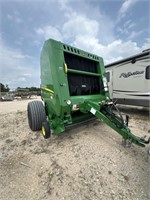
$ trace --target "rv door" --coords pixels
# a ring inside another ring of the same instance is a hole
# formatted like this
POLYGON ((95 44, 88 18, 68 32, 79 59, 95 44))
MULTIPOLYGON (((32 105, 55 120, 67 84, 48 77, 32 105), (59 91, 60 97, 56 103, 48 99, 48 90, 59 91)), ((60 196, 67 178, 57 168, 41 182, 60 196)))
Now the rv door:
POLYGON ((112 100, 113 98, 113 75, 112 77, 113 73, 113 70, 107 70, 106 75, 107 80, 109 89, 110 97, 112 100))

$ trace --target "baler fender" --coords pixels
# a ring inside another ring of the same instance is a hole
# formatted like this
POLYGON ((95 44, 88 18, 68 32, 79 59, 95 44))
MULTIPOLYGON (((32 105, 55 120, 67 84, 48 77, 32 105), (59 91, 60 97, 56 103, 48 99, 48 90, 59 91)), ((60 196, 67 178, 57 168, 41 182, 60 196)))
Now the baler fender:
POLYGON ((144 139, 134 135, 134 133, 133 135, 125 122, 124 122, 122 118, 117 116, 116 114, 111 111, 110 106, 110 105, 106 103, 104 104, 99 103, 91 101, 89 101, 82 103, 80 106, 80 111, 84 113, 86 112, 90 112, 91 113, 97 118, 101 121, 108 125, 109 126, 121 135, 125 140, 129 140, 130 142, 140 146, 143 147, 150 142, 150 138, 147 140, 144 139))

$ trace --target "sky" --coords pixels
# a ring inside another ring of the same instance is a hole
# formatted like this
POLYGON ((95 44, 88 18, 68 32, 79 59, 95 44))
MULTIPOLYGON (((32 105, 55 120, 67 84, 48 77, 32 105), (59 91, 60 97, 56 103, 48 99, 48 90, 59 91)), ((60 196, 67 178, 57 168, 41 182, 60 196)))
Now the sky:
POLYGON ((22 87, 29 87, 31 86, 40 87, 40 54, 44 41, 50 38, 58 40, 62 42, 76 47, 103 57, 105 65, 106 64, 113 62, 141 52, 145 49, 150 48, 150 0, 0 0, 0 80, 3 84, 7 84, 12 90, 19 86, 22 87))

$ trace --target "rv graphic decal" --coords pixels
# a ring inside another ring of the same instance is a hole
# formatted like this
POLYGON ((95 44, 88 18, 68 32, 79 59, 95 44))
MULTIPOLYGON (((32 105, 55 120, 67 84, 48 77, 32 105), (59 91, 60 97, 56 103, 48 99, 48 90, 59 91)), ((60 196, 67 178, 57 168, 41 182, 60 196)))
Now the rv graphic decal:
POLYGON ((120 77, 119 78, 123 77, 126 78, 130 77, 130 76, 142 74, 145 72, 143 71, 135 71, 135 72, 121 73, 120 77))

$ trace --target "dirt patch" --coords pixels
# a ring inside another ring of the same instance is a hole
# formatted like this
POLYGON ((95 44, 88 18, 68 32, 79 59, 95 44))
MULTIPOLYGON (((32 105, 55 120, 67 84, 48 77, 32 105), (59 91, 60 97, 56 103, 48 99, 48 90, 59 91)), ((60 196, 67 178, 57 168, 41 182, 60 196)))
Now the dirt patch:
MULTIPOLYGON (((60 136, 53 135, 50 139, 46 140, 42 137, 41 132, 32 132, 28 127, 26 107, 28 101, 22 103, 24 104, 13 102, 13 110, 8 110, 11 108, 6 104, 11 102, 5 102, 5 112, 0 112, 0 194, 1 200, 27 200, 47 200, 51 199, 56 200, 98 200, 113 199, 117 200, 124 199, 137 199, 148 200, 149 184, 149 163, 149 157, 147 153, 147 148, 143 148, 133 145, 129 148, 124 148, 121 144, 122 139, 118 134, 101 122, 95 121, 88 124, 77 127, 67 131, 60 136)), ((142 113, 138 112, 130 112, 127 109, 131 117, 129 125, 134 134, 143 135, 148 134, 149 126, 149 117, 147 112, 142 113)))

